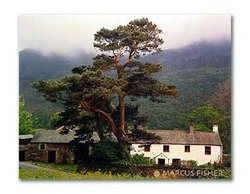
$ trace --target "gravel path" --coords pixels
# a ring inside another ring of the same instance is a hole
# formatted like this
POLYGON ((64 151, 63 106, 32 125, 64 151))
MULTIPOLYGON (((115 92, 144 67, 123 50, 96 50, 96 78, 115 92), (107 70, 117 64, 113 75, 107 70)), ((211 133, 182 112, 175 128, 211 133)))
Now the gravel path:
POLYGON ((40 170, 52 172, 56 172, 68 174, 72 174, 64 171, 62 171, 50 168, 48 168, 40 166, 35 165, 29 162, 19 162, 19 169, 35 170, 40 170))

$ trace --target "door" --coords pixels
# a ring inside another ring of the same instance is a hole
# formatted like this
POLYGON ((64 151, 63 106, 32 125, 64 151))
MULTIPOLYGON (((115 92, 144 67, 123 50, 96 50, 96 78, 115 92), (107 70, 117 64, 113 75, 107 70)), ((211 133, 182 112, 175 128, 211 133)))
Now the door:
POLYGON ((89 146, 86 142, 85 144, 77 144, 75 145, 74 154, 74 162, 80 164, 78 163, 83 163, 87 161, 88 160, 89 152, 89 146))
POLYGON ((48 151, 48 163, 55 163, 56 161, 56 151, 48 151))
POLYGON ((19 161, 25 161, 25 151, 19 151, 19 161))
POLYGON ((165 164, 165 159, 163 159, 159 158, 158 161, 158 165, 160 165, 164 166, 165 164))

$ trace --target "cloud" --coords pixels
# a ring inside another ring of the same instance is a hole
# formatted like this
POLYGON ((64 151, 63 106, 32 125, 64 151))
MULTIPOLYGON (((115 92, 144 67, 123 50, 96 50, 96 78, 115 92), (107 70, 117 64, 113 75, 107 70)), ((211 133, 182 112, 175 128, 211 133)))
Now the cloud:
POLYGON ((26 48, 30 48, 39 50, 46 54, 52 52, 60 54, 74 54, 77 50, 82 49, 86 52, 95 52, 93 45, 94 37, 94 33, 103 27, 113 29, 119 25, 123 25, 136 18, 146 17, 150 20, 157 24, 158 27, 163 30, 162 38, 166 41, 162 47, 164 49, 174 48, 184 46, 193 42, 204 40, 209 40, 216 41, 222 39, 229 39, 231 36, 231 15, 51 15, 47 15, 21 15, 19 18, 19 50, 22 50, 26 48))

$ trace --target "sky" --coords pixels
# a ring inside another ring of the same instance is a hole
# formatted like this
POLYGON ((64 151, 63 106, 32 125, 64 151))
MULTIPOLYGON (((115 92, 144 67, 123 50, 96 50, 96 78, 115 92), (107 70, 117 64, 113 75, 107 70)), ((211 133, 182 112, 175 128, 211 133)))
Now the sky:
POLYGON ((40 15, 37 14, 33 15, 24 14, 19 16, 19 51, 28 48, 38 50, 45 54, 54 53, 60 54, 73 55, 81 50, 90 53, 97 52, 93 46, 94 34, 103 27, 110 29, 114 29, 119 25, 125 25, 130 21, 137 18, 146 17, 157 25, 163 32, 161 35, 164 41, 161 49, 167 49, 178 48, 199 41, 217 41, 231 38, 231 15, 149 15, 71 15, 50 15, 52 14, 40 15))

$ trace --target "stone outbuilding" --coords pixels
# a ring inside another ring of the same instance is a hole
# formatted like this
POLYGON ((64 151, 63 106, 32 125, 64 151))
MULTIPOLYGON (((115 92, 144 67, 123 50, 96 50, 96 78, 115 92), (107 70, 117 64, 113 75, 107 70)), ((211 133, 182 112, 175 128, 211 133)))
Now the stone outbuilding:
MULTIPOLYGON (((20 143, 19 150, 19 156, 21 156, 21 161, 27 160, 43 162, 54 163, 68 164, 77 163, 81 163, 88 160, 90 147, 92 142, 98 141, 98 137, 94 134, 89 142, 85 140, 79 141, 75 141, 76 137, 76 131, 72 130, 65 130, 67 131, 59 130, 39 130, 33 137, 29 136, 26 138, 26 145, 21 145, 20 143), (26 157, 22 158, 23 150, 26 157), (28 138, 31 138, 28 143, 28 138)), ((25 137, 20 137, 23 138, 25 137)))
POLYGON ((19 135, 19 161, 23 161, 27 160, 29 148, 30 147, 30 143, 33 137, 34 136, 30 134, 28 135, 19 135))

